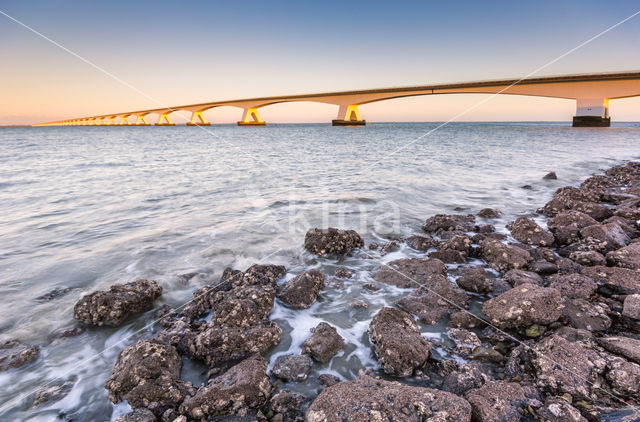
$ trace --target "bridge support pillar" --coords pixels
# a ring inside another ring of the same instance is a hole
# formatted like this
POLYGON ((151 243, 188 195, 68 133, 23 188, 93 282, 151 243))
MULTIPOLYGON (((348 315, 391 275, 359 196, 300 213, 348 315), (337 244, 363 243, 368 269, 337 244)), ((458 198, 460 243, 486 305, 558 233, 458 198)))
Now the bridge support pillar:
POLYGON ((129 121, 128 120, 129 115, 124 115, 126 116, 121 116, 120 119, 119 125, 130 125, 129 121))
POLYGON ((147 122, 146 117, 146 115, 137 115, 136 117, 136 121, 135 125, 142 126, 147 126, 151 125, 147 122))
POLYGON ((196 111, 192 113, 192 117, 190 122, 187 122, 187 126, 209 126, 211 122, 208 122, 204 116, 202 111, 196 111))
POLYGON ((587 99, 579 98, 576 100, 577 104, 577 108, 576 115, 573 119, 573 127, 610 127, 609 104, 609 98, 604 98, 587 99))
POLYGON ((258 112, 257 107, 251 107, 249 108, 245 108, 243 112, 242 120, 237 122, 238 126, 263 126, 267 123, 263 121, 258 112))
POLYGON ((157 123, 154 125, 159 126, 175 126, 175 125, 171 120, 169 116, 169 113, 162 113, 159 118, 157 123))
POLYGON ((359 126, 366 125, 366 121, 362 119, 357 105, 340 105, 339 108, 337 119, 332 120, 332 126, 359 126))

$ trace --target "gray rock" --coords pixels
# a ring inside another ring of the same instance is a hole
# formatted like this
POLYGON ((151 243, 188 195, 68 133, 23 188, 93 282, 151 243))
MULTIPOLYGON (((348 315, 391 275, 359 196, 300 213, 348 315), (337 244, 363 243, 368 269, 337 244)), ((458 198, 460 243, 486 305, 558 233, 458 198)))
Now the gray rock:
POLYGON ((588 251, 575 251, 570 253, 569 258, 577 263, 581 265, 587 266, 591 266, 606 265, 606 260, 605 256, 598 252, 594 250, 588 251))
POLYGON ((434 324, 447 317, 450 313, 459 309, 467 307, 469 298, 466 293, 449 282, 447 278, 441 275, 431 277, 424 287, 420 287, 398 301, 397 305, 401 308, 410 313, 417 316, 421 321, 427 324, 434 324))
POLYGON ((418 235, 414 235, 407 238, 406 240, 410 247, 417 250, 422 251, 426 251, 429 249, 435 248, 439 245, 439 241, 430 237, 422 236, 418 235))
POLYGON ((338 353, 344 346, 344 340, 337 332, 335 328, 324 322, 322 322, 313 330, 313 334, 302 345, 304 352, 309 354, 315 359, 322 363, 328 363, 334 355, 338 353))
POLYGON ((543 278, 535 272, 515 269, 509 271, 503 276, 504 280, 508 282, 511 286, 515 287, 525 283, 534 284, 542 286, 544 282, 543 278))
POLYGON ((587 239, 592 238, 605 243, 605 252, 616 250, 625 246, 632 240, 629 237, 619 224, 615 223, 609 223, 607 224, 597 224, 582 228, 580 231, 582 238, 587 239))
POLYGON ((421 228, 426 232, 449 231, 461 231, 466 232, 475 230, 475 217, 472 215, 454 215, 438 214, 427 219, 421 228))
POLYGON ((10 369, 19 367, 35 360, 39 357, 40 352, 38 347, 21 343, 15 340, 11 340, 4 343, 0 344, 0 371, 5 371, 10 369))
POLYGON ((466 262, 466 255, 459 251, 451 249, 444 249, 442 250, 435 251, 428 254, 429 258, 433 259, 437 259, 445 263, 450 264, 462 264, 466 262))
POLYGON ((456 281, 457 285, 465 290, 477 293, 487 293, 492 291, 493 287, 491 282, 486 277, 485 272, 483 267, 466 267, 460 270, 461 276, 456 281))
POLYGON ((275 394, 270 401, 270 407, 276 415, 281 414, 285 422, 291 421, 292 422, 297 420, 302 421, 304 416, 301 407, 306 397, 298 393, 286 390, 282 390, 275 394))
POLYGON ((562 314, 562 299, 560 293, 555 289, 542 287, 534 284, 525 283, 485 302, 483 306, 483 312, 490 320, 494 324, 501 328, 525 328, 534 324, 543 325, 548 325, 559 319, 562 314))
POLYGON ((355 230, 342 230, 334 228, 322 229, 315 228, 309 230, 306 234, 304 244, 305 249, 312 253, 319 255, 346 255, 356 248, 360 248, 364 246, 364 242, 361 236, 355 230))
POLYGON ((464 363, 456 364, 455 369, 444 374, 442 388, 443 390, 454 394, 461 395, 472 389, 478 388, 485 384, 490 378, 479 366, 476 361, 469 363, 464 363))
POLYGON ((401 259, 393 261, 384 266, 372 276, 376 281, 404 288, 416 288, 425 283, 434 275, 439 275, 446 276, 447 272, 446 265, 441 261, 437 259, 411 258, 407 259, 401 259))
POLYGON ((503 213, 499 210, 490 208, 484 208, 476 214, 479 217, 487 219, 491 219, 500 217, 503 213))
POLYGON ((548 287, 554 288, 560 292, 563 297, 587 299, 590 298, 597 288, 596 283, 590 278, 580 274, 565 274, 567 275, 556 274, 549 278, 550 283, 549 283, 548 287))
POLYGON ((557 180, 557 176, 555 172, 554 173, 553 171, 548 173, 542 178, 545 180, 557 180))
POLYGON ((295 309, 304 309, 309 308, 316 299, 320 290, 324 287, 325 277, 323 273, 317 269, 313 269, 298 275, 282 284, 278 290, 277 297, 288 306, 295 309))
POLYGON ((538 410, 538 416, 541 421, 546 422, 587 422, 587 419, 582 416, 580 412, 562 397, 548 397, 543 407, 538 410))
POLYGON ((630 362, 618 357, 612 357, 607 364, 608 371, 606 377, 612 387, 615 394, 633 397, 637 397, 640 392, 640 365, 630 362))
POLYGON ((292 354, 288 355, 285 355, 278 357, 272 370, 273 375, 284 380, 300 381, 306 379, 313 363, 311 358, 307 355, 299 355, 292 354))
POLYGON ((594 332, 605 331, 611 327, 612 322, 608 315, 605 306, 601 304, 593 303, 583 299, 570 299, 565 302, 562 312, 563 318, 568 322, 570 326, 575 328, 594 332))
POLYGON ((612 336, 608 337, 597 338, 598 343, 611 353, 614 353, 640 364, 640 340, 628 337, 620 336, 612 336))
POLYGON ((482 387, 470 390, 466 393, 465 397, 472 407, 472 415, 474 420, 480 422, 518 422, 521 418, 521 413, 527 403, 527 399, 521 386, 517 383, 500 381, 487 381, 482 387))
POLYGON ((632 244, 606 254, 606 259, 609 265, 634 270, 640 270, 640 243, 632 243, 632 244))
POLYGON ((614 293, 624 295, 640 293, 640 273, 629 269, 623 268, 599 266, 592 267, 584 267, 582 274, 592 279, 600 286, 606 287, 614 293))
POLYGON ((525 244, 539 246, 550 246, 554 243, 554 239, 553 235, 545 230, 532 220, 525 217, 520 217, 515 220, 511 226, 511 235, 517 240, 525 244))
POLYGON ((533 260, 529 252, 520 248, 513 246, 504 244, 498 240, 490 239, 485 239, 480 244, 480 250, 481 256, 491 267, 497 271, 504 273, 512 269, 523 269, 533 260))
POLYGON ((153 413, 147 409, 139 408, 140 409, 135 409, 131 412, 117 418, 114 422, 156 422, 157 419, 153 413))
POLYGON ((32 406, 36 408, 48 403, 55 402, 60 400, 67 396, 73 388, 75 384, 73 381, 67 381, 62 383, 48 386, 45 388, 37 391, 35 395, 34 401, 32 406))
POLYGON ((640 294, 627 295, 624 301, 624 305, 622 314, 627 317, 633 319, 640 320, 640 294))

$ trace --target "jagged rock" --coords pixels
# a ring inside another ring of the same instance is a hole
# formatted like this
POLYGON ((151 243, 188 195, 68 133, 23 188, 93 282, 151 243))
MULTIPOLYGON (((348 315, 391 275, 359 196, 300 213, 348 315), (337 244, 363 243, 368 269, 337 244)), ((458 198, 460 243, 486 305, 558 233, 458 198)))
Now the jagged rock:
POLYGON ((606 259, 609 265, 619 267, 635 270, 640 270, 640 243, 632 243, 632 244, 617 250, 606 253, 606 259))
POLYGON ((272 370, 273 375, 284 380, 289 380, 300 381, 306 379, 313 363, 311 358, 307 355, 301 355, 291 354, 289 355, 285 355, 278 357, 272 370))
POLYGON ((313 334, 302 345, 304 352, 309 354, 315 359, 322 363, 328 363, 334 355, 338 353, 344 346, 344 340, 337 332, 335 328, 325 322, 321 322, 318 326, 313 329, 313 334))
POLYGON ((592 202, 576 202, 572 207, 572 209, 578 210, 590 216, 598 221, 603 221, 609 217, 614 216, 612 210, 606 206, 598 203, 592 202))
POLYGON ((484 371, 480 369, 476 361, 470 363, 456 363, 454 369, 444 374, 443 379, 442 390, 458 395, 462 395, 472 389, 479 388, 491 379, 484 371))
POLYGON ((434 275, 441 275, 446 276, 447 272, 446 265, 441 261, 437 259, 413 258, 401 259, 393 261, 384 266, 372 276, 376 281, 404 288, 416 288, 427 281, 434 275))
POLYGON ((495 421, 508 422, 518 422, 521 418, 521 412, 528 402, 523 389, 518 383, 499 381, 488 381, 482 387, 470 390, 464 396, 471 405, 473 419, 479 422, 491 422, 495 421))
POLYGON ((565 302, 562 312, 563 317, 572 327, 595 332, 608 330, 611 326, 612 322, 608 315, 604 305, 592 303, 583 299, 570 299, 565 302))
POLYGON ((286 390, 282 390, 273 396, 270 401, 270 407, 276 415, 281 414, 285 422, 291 421, 292 422, 298 420, 302 421, 304 416, 301 407, 306 397, 298 393, 286 390))
POLYGON ((400 249, 400 246, 397 240, 392 240, 387 242, 380 248, 380 254, 384 256, 392 252, 394 252, 400 249))
POLYGON ((461 264, 466 262, 466 255, 459 251, 451 249, 444 249, 429 253, 428 257, 432 259, 437 259, 445 263, 452 264, 461 264))
POLYGON ((565 274, 567 275, 556 274, 549 278, 549 287, 557 289, 563 297, 588 299, 596 291, 597 287, 596 283, 590 278, 580 274, 565 274))
POLYGON ((541 421, 546 422, 587 422, 587 419, 582 416, 580 412, 562 397, 548 397, 543 407, 538 410, 538 416, 541 421))
POLYGON ((523 269, 532 261, 532 257, 526 250, 513 246, 504 244, 499 241, 491 239, 485 239, 480 244, 481 257, 494 269, 500 272, 506 272, 512 269, 523 269))
POLYGON ((304 244, 305 249, 312 253, 319 255, 345 255, 349 253, 354 249, 359 248, 364 246, 364 242, 361 236, 355 230, 342 230, 334 228, 322 229, 315 228, 309 230, 306 234, 304 244))
POLYGON ((461 276, 456 281, 457 285, 465 290, 477 293, 487 293, 492 291, 493 287, 491 282, 486 277, 485 272, 483 267, 466 267, 460 270, 461 276))
POLYGON ((529 283, 525 283, 485 302, 483 306, 483 313, 488 316, 491 322, 502 328, 509 328, 528 327, 534 324, 547 325, 559 319, 562 313, 562 299, 560 294, 556 289, 543 287, 529 283))
POLYGON ((439 248, 443 250, 452 250, 460 252, 465 256, 469 253, 472 241, 468 236, 464 235, 456 235, 444 241, 439 244, 439 248))
POLYGON ((375 345, 379 363, 387 373, 398 376, 410 376, 415 369, 425 365, 430 353, 431 346, 427 338, 421 335, 417 324, 411 315, 399 309, 384 307, 374 316, 369 328, 370 341, 375 345))
POLYGON ((204 421, 218 415, 245 413, 247 409, 257 409, 265 405, 270 397, 271 389, 270 380, 266 372, 268 363, 260 356, 253 356, 232 367, 223 374, 210 381, 207 385, 200 387, 194 395, 186 398, 180 407, 180 412, 196 420, 204 421))
POLYGON ((532 220, 525 217, 519 217, 511 226, 511 233, 514 238, 520 242, 530 245, 541 246, 550 246, 554 243, 554 239, 553 235, 545 230, 532 220))
POLYGON ((377 379, 364 375, 354 380, 340 383, 324 389, 311 405, 306 416, 307 422, 362 421, 387 421, 410 422, 431 421, 436 422, 469 422, 471 418, 471 407, 467 401, 453 394, 429 388, 408 386, 397 383, 377 379))
POLYGON ((435 248, 439 245, 439 241, 430 237, 422 236, 418 235, 414 235, 407 238, 406 240, 410 247, 417 250, 422 251, 426 251, 429 249, 435 248))
POLYGON ((528 265, 528 268, 532 271, 537 273, 541 275, 547 275, 556 273, 558 271, 558 267, 555 263, 544 260, 536 260, 528 265))
POLYGON ((304 309, 309 308, 316 299, 320 290, 324 287, 325 277, 323 273, 317 269, 313 269, 300 274, 281 285, 278 290, 277 297, 288 306, 295 309, 304 309))
POLYGON ((481 346, 482 344, 480 340, 476 334, 468 330, 460 328, 450 328, 448 334, 449 338, 456 343, 456 351, 463 353, 470 352, 474 349, 481 346))
POLYGON ((624 301, 624 305, 622 314, 627 317, 636 320, 640 320, 640 294, 633 294, 626 297, 624 301))
POLYGON ((438 214, 427 219, 422 226, 422 229, 427 232, 450 231, 460 231, 464 232, 473 231, 475 228, 475 217, 472 215, 456 215, 438 214))
POLYGON ((138 408, 140 409, 135 409, 131 412, 121 416, 116 419, 115 422, 156 422, 156 416, 150 410, 142 408, 138 408))
POLYGON ((548 173, 542 178, 545 180, 557 180, 557 176, 555 172, 554 173, 553 171, 548 173))
POLYGON ((336 384, 340 382, 340 380, 337 376, 330 374, 322 374, 318 377, 319 383, 325 387, 328 387, 336 384))
POLYGON ((68 395, 76 384, 72 381, 67 381, 65 382, 48 386, 45 388, 37 391, 35 395, 34 401, 32 407, 34 408, 39 407, 45 404, 58 401, 62 399, 68 395))
POLYGON ((423 322, 429 324, 434 324, 444 318, 458 308, 467 306, 469 298, 466 293, 449 282, 446 277, 439 275, 433 277, 422 287, 415 290, 411 293, 398 301, 397 305, 406 311, 417 316, 423 322))
POLYGON ((579 211, 574 210, 570 210, 558 214, 548 220, 547 225, 549 229, 555 235, 556 241, 560 237, 564 241, 558 243, 567 244, 571 243, 579 238, 580 230, 589 226, 598 224, 598 222, 590 216, 579 211))
POLYGON ((612 357, 607 364, 608 371, 606 375, 607 380, 609 381, 615 394, 617 394, 635 397, 640 393, 640 365, 630 362, 618 357, 612 357))
POLYGON ((490 208, 484 208, 476 214, 479 217, 487 219, 491 219, 500 217, 503 213, 499 210, 490 208))
POLYGON ((344 279, 348 279, 352 277, 353 276, 353 272, 345 268, 338 268, 334 273, 336 277, 344 279))
POLYGON ((514 269, 509 271, 503 276, 504 280, 508 282, 511 286, 515 287, 527 283, 534 284, 542 286, 544 282, 543 278, 538 274, 534 272, 522 270, 514 269))
POLYGON ((16 340, 11 340, 0 344, 0 372, 13 368, 19 367, 35 360, 38 358, 40 351, 38 347, 21 343, 16 340))
POLYGON ((592 238, 604 243, 605 245, 604 251, 607 252, 619 249, 627 245, 631 240, 629 237, 619 224, 615 223, 610 223, 606 224, 596 224, 585 227, 580 230, 580 235, 585 239, 592 238))
POLYGON ((613 336, 607 337, 598 338, 598 343, 611 353, 614 353, 640 364, 640 340, 628 337, 618 336, 613 336))
POLYGON ((108 391, 111 402, 116 403, 126 400, 133 408, 144 407, 150 410, 156 415, 160 415, 167 409, 177 407, 189 391, 189 386, 180 379, 182 360, 173 346, 156 339, 142 339, 135 344, 127 347, 121 351, 114 366, 112 375, 107 381, 105 387, 108 391))
POLYGON ((487 324, 481 318, 473 315, 467 311, 458 311, 450 314, 450 321, 449 325, 456 328, 480 328, 485 326, 487 324))
POLYGON ((581 265, 588 266, 599 266, 606 265, 606 260, 605 256, 598 252, 594 250, 588 251, 575 251, 570 253, 569 258, 577 263, 581 265))
POLYGON ((85 296, 74 306, 74 316, 78 321, 97 326, 107 325, 112 326, 118 326, 123 323, 128 316, 136 313, 146 311, 152 308, 154 300, 162 294, 162 287, 155 281, 141 279, 129 283, 112 285, 108 291, 98 291, 85 296))
POLYGON ((615 267, 596 266, 592 267, 584 267, 582 274, 594 280, 598 285, 606 288, 616 294, 626 295, 640 293, 640 273, 629 269, 615 267))
POLYGON ((558 268, 558 273, 562 274, 566 274, 581 273, 583 266, 579 264, 568 258, 561 258, 557 260, 556 264, 558 268))

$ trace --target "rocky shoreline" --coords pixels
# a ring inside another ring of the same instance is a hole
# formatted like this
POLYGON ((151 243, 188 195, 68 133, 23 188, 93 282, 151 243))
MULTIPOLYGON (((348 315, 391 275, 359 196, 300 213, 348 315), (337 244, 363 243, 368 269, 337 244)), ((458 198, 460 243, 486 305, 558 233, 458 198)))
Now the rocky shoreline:
MULTIPOLYGON (((381 308, 372 319, 367 332, 380 370, 364 370, 357 378, 343 381, 326 373, 320 376, 321 389, 311 396, 281 388, 282 382, 305 381, 312 367, 326 365, 345 347, 346 341, 327 321, 318 324, 301 346, 302 353, 280 356, 271 367, 263 356, 281 342, 282 328, 269 318, 276 300, 292 310, 309 309, 323 289, 332 289, 336 281, 354 276, 349 270, 339 267, 332 278, 314 268, 283 281, 288 271, 281 265, 254 265, 244 271, 226 268, 220 280, 194 291, 192 301, 177 310, 164 305, 155 312, 162 330, 156 337, 142 339, 122 350, 105 387, 113 404, 126 401, 134 411, 118 418, 118 422, 257 421, 522 421, 640 421, 640 232, 640 163, 631 162, 586 179, 579 187, 562 187, 538 212, 519 217, 508 225, 510 236, 497 232, 491 221, 501 215, 499 210, 485 209, 474 215, 435 215, 425 220, 421 234, 368 246, 354 230, 310 229, 303 243, 309 253, 331 259, 350 254, 388 253, 404 242, 421 255, 381 264, 367 289, 375 291, 385 284, 408 290, 395 305, 381 308), (184 359, 200 362, 208 367, 207 382, 199 386, 180 378, 184 359), (421 333, 419 324, 446 324, 447 341, 431 339, 421 333), (482 302, 481 312, 472 312, 471 301, 482 302)), ((74 315, 83 330, 96 326, 117 326, 141 312, 151 310, 163 290, 155 281, 138 280, 84 296, 75 306, 74 315)), ((13 341, 0 344, 0 370, 7 370, 39 359, 38 348, 13 341)), ((40 400, 59 400, 67 390, 43 392, 40 400)), ((368 305, 353 301, 352 307, 368 305)))

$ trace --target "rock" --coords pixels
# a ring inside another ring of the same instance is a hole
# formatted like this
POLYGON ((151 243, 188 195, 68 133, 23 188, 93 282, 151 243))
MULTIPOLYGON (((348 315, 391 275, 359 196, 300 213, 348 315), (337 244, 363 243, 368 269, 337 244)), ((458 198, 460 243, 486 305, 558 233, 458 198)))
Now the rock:
POLYGON ((554 288, 560 292, 563 297, 587 299, 590 298, 597 288, 596 283, 590 278, 580 274, 567 274, 565 275, 557 274, 550 277, 548 287, 554 288))
POLYGON ((306 416, 307 422, 362 421, 388 421, 411 422, 429 421, 438 422, 469 422, 471 417, 471 407, 467 401, 453 394, 429 388, 408 386, 397 383, 375 379, 365 375, 351 381, 342 382, 325 389, 317 397, 311 405, 306 416))
POLYGON ((75 383, 71 381, 67 381, 59 384, 50 385, 43 389, 39 390, 36 392, 33 404, 33 408, 36 408, 48 403, 56 402, 61 400, 69 394, 74 387, 75 383))
POLYGON ((452 237, 443 241, 439 245, 440 249, 445 250, 452 250, 457 251, 461 253, 466 257, 469 253, 471 247, 472 241, 468 236, 464 235, 456 235, 452 237))
POLYGON ((317 269, 313 269, 300 274, 281 285, 278 290, 277 297, 288 306, 295 309, 304 309, 309 308, 316 299, 320 290, 324 287, 325 277, 323 273, 317 269))
POLYGON ((640 273, 629 269, 623 268, 599 266, 592 267, 584 267, 582 274, 594 280, 597 284, 610 290, 614 293, 624 295, 640 293, 640 273))
POLYGON ((481 346, 475 348, 471 354, 470 357, 474 359, 484 360, 484 361, 501 364, 504 360, 504 356, 498 351, 494 349, 481 346))
POLYGON ((283 421, 294 421, 298 420, 302 421, 304 416, 303 412, 301 411, 301 407, 306 397, 298 393, 286 390, 282 390, 273 396, 270 401, 270 407, 275 414, 283 415, 283 421))
POLYGON ((596 224, 585 227, 580 230, 580 235, 585 239, 593 238, 605 243, 605 251, 611 251, 619 249, 627 245, 631 240, 629 237, 619 224, 615 223, 610 223, 606 224, 596 224))
POLYGON ((367 302, 361 299, 356 299, 352 301, 349 304, 350 307, 356 309, 367 309, 369 306, 367 302))
POLYGON ((635 270, 640 270, 640 243, 634 243, 615 251, 612 251, 606 254, 606 259, 609 265, 619 267, 635 270))
POLYGON ((499 210, 494 209, 490 208, 484 208, 476 214, 479 217, 487 219, 492 219, 500 217, 503 213, 499 210))
POLYGON ((399 243, 395 240, 392 240, 387 242, 380 248, 380 252, 383 256, 389 253, 394 252, 400 249, 400 247, 399 243))
POLYGON ((588 266, 599 266, 606 265, 606 260, 605 256, 598 252, 594 250, 588 251, 575 251, 570 253, 569 258, 577 263, 581 265, 588 266))
POLYGON ((449 264, 462 264, 466 262, 466 255, 456 250, 448 249, 443 249, 445 250, 440 250, 432 252, 428 254, 429 258, 436 259, 449 264))
POLYGON ((335 228, 321 229, 315 228, 309 230, 306 234, 304 244, 305 249, 312 253, 319 255, 345 255, 349 253, 354 249, 359 248, 364 246, 364 242, 361 236, 355 230, 340 230, 335 228))
POLYGON ((162 287, 155 281, 141 279, 129 283, 112 285, 108 291, 98 291, 85 296, 74 306, 74 316, 78 321, 97 326, 120 326, 129 315, 149 310, 153 307, 154 300, 162 294, 162 287))
POLYGON ((474 349, 481 346, 482 344, 480 340, 476 334, 468 330, 459 328, 450 328, 448 334, 449 338, 455 342, 458 350, 467 349, 474 349))
POLYGON ((180 407, 180 412, 196 420, 209 420, 213 416, 240 413, 249 409, 257 409, 265 405, 270 397, 271 387, 269 378, 266 373, 267 363, 261 356, 254 356, 244 360, 231 368, 223 374, 213 379, 206 385, 199 388, 195 395, 186 398, 180 407))
POLYGON ((422 226, 422 229, 427 232, 448 231, 460 231, 464 232, 473 231, 475 227, 475 217, 472 215, 454 215, 438 214, 427 219, 422 226))
POLYGON ((441 261, 437 259, 412 258, 402 259, 393 261, 381 267, 381 269, 372 276, 377 281, 403 288, 415 288, 426 282, 434 275, 441 275, 446 276, 447 272, 446 265, 441 261))
POLYGON ((337 270, 336 268, 335 275, 336 277, 344 279, 348 279, 352 277, 353 276, 353 272, 345 268, 338 268, 337 270))
POLYGON ((521 189, 527 190, 531 190, 534 188, 530 185, 528 184, 524 184, 526 185, 521 186, 521 189))
POLYGON ((53 289, 47 293, 36 298, 37 301, 44 302, 48 302, 68 294, 69 293, 74 289, 71 288, 55 288, 53 289))
POLYGON ((523 269, 533 260, 529 252, 517 247, 504 244, 499 241, 491 239, 485 239, 480 244, 481 257, 495 270, 503 273, 513 269, 523 269))
POLYGON ((322 374, 318 377, 319 383, 325 387, 329 387, 336 384, 340 382, 340 380, 337 376, 330 374, 322 374))
POLYGON ((484 268, 482 267, 466 267, 461 270, 460 269, 461 275, 456 281, 457 285, 465 290, 477 293, 487 293, 492 291, 493 287, 491 282, 486 278, 484 268))
POLYGON ((529 264, 529 269, 534 272, 543 275, 547 275, 557 273, 558 269, 557 265, 552 262, 549 262, 545 260, 537 260, 529 264))
POLYGON ((456 364, 456 369, 443 376, 442 390, 458 395, 462 395, 466 392, 472 389, 478 388, 485 384, 490 378, 479 367, 474 361, 470 363, 464 363, 456 364))
POLYGON ((636 397, 640 392, 640 365, 630 362, 618 357, 612 357, 607 364, 608 371, 606 375, 607 380, 609 381, 615 394, 623 395, 632 397, 636 397))
POLYGON ((374 243, 376 242, 369 244, 369 249, 372 250, 377 250, 379 247, 378 243, 374 243))
POLYGON ((557 260, 556 264, 558 268, 558 272, 561 274, 565 274, 582 273, 582 265, 579 264, 567 258, 561 258, 557 260))
POLYGON ((544 282, 541 276, 534 272, 521 270, 517 269, 513 269, 508 271, 504 276, 504 280, 508 282, 511 286, 515 287, 525 283, 534 284, 542 286, 544 282))
POLYGON ((562 299, 560 294, 556 289, 543 287, 529 283, 525 283, 485 302, 483 306, 483 313, 496 325, 501 328, 511 328, 528 327, 534 324, 547 325, 552 323, 559 319, 562 313, 562 299))
POLYGON ((609 337, 597 338, 599 344, 611 353, 614 353, 640 364, 640 340, 634 339, 629 337, 617 336, 613 336, 609 337))
POLYGON ((460 311, 450 314, 450 326, 457 328, 480 328, 485 326, 487 324, 479 317, 477 317, 467 311, 460 311))
POLYGON ((278 357, 274 364, 272 371, 273 375, 279 378, 287 381, 291 380, 296 381, 301 381, 306 379, 313 363, 311 358, 307 355, 299 355, 292 354, 288 355, 285 355, 278 357))
POLYGON ((566 393, 576 398, 590 400, 592 393, 592 389, 597 389, 599 376, 604 372, 606 363, 595 350, 579 342, 571 342, 557 334, 542 339, 534 347, 534 353, 532 359, 533 366, 536 374, 538 385, 543 386, 556 395, 566 393))
POLYGON ((426 251, 429 249, 435 248, 440 244, 437 240, 430 237, 422 236, 418 235, 414 235, 407 238, 406 240, 409 246, 417 250, 422 251, 426 251))
POLYGON ((512 382, 496 381, 487 381, 482 387, 470 390, 465 395, 465 397, 472 407, 472 416, 474 420, 481 422, 499 421, 504 422, 520 422, 522 410, 526 407, 527 401, 524 391, 520 385, 512 382))
POLYGON ((421 335, 417 324, 411 315, 401 310, 394 308, 383 307, 374 317, 369 328, 369 334, 371 341, 376 347, 376 353, 380 364, 387 373, 398 376, 410 376, 415 369, 425 365, 429 356, 431 347, 427 338, 421 335))
POLYGON ((152 412, 147 409, 139 408, 140 409, 135 409, 131 412, 117 418, 114 422, 156 422, 156 417, 152 412))
POLYGON ((435 324, 457 309, 466 307, 469 299, 466 293, 449 282, 447 278, 441 275, 431 277, 428 283, 398 301, 397 305, 406 311, 417 316, 423 322, 429 324, 435 324))
POLYGON ((622 314, 627 317, 636 320, 640 320, 640 294, 633 294, 626 297, 624 301, 624 305, 622 314))
POLYGON ((112 375, 107 381, 105 387, 108 391, 111 402, 116 403, 126 400, 133 408, 144 407, 152 411, 155 415, 159 415, 169 408, 176 408, 182 401, 190 388, 179 378, 183 362, 174 347, 156 339, 142 339, 135 344, 127 347, 121 351, 114 366, 112 375))
POLYGON ((545 180, 557 180, 557 176, 555 172, 554 173, 553 171, 548 173, 542 178, 545 180))
POLYGON ((539 409, 537 414, 539 419, 543 422, 589 422, 581 414, 581 413, 562 397, 548 397, 543 407, 539 409))
POLYGON ((313 334, 302 345, 304 352, 309 354, 315 359, 322 363, 328 363, 334 355, 338 353, 344 346, 344 339, 339 335, 334 327, 322 321, 313 331, 313 334))
POLYGON ((583 299, 570 299, 565 302, 564 307, 562 311, 563 317, 572 327, 579 329, 595 332, 608 330, 611 326, 612 322, 608 316, 604 305, 592 303, 583 299))
POLYGON ((554 243, 554 239, 553 235, 545 230, 532 220, 525 217, 519 217, 511 226, 510 230, 513 237, 520 242, 530 245, 541 246, 550 246, 554 243))
POLYGON ((11 340, 0 344, 0 372, 19 367, 35 360, 39 357, 40 351, 38 347, 21 343, 16 340, 11 340))

